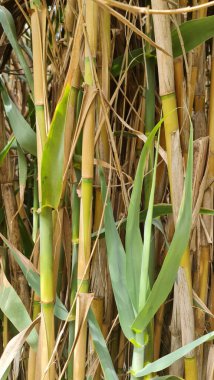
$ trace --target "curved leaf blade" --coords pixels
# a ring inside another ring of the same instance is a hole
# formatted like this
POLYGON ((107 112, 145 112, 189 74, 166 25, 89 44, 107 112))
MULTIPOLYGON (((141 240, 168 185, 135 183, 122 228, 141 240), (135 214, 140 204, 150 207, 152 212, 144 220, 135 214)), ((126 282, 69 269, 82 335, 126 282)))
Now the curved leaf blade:
POLYGON ((143 147, 138 165, 129 206, 126 227, 126 239, 125 243, 126 249, 126 273, 127 283, 129 295, 134 306, 136 311, 138 311, 139 299, 140 288, 141 266, 142 259, 143 247, 142 239, 140 229, 140 214, 141 194, 142 190, 144 173, 145 169, 147 156, 150 150, 155 136, 158 130, 161 126, 164 120, 163 117, 159 122, 153 129, 149 135, 147 140, 143 147))
POLYGON ((32 330, 39 321, 41 317, 39 317, 33 321, 29 326, 18 334, 8 342, 7 346, 6 346, 2 355, 0 359, 0 379, 3 379, 2 380, 7 378, 8 368, 9 370, 10 365, 14 359, 27 339, 32 330))
POLYGON ((24 118, 21 113, 17 107, 13 102, 9 96, 3 81, 0 76, 0 87, 1 95, 6 115, 7 115, 11 127, 14 133, 15 137, 20 145, 26 152, 30 153, 35 156, 37 155, 36 140, 36 135, 30 126, 24 118))
MULTIPOLYGON (((0 308, 2 311, 16 328, 19 331, 21 331, 29 326, 32 322, 30 317, 25 307, 20 298, 16 292, 7 279, 4 273, 1 264, 0 275, 0 308)), ((36 330, 32 331, 27 340, 30 346, 36 351, 38 340, 38 336, 36 330)))
POLYGON ((62 190, 63 174, 64 154, 64 130, 66 118, 67 108, 70 92, 70 87, 68 84, 65 89, 64 93, 57 105, 51 125, 47 140, 45 144, 42 157, 41 170, 42 201, 42 205, 43 207, 47 206, 52 208, 57 209, 59 204, 62 190))
MULTIPOLYGON (((183 41, 184 47, 186 52, 188 52, 196 47, 214 36, 214 16, 208 16, 208 17, 192 20, 182 23, 179 27, 180 31, 183 41)), ((183 54, 179 37, 177 29, 172 30, 172 41, 173 55, 175 58, 183 54)))
POLYGON ((144 307, 136 318, 132 326, 133 330, 137 332, 142 332, 146 327, 162 303, 164 302, 172 288, 177 275, 177 273, 182 255, 188 244, 191 229, 192 213, 192 182, 193 160, 193 132, 191 127, 187 168, 185 181, 184 190, 177 223, 175 233, 162 267, 161 270, 144 307))
MULTIPOLYGON (((0 233, 0 236, 9 249, 14 258, 21 269, 30 287, 39 295, 40 295, 40 276, 38 272, 30 260, 29 260, 19 251, 0 233)), ((66 320, 68 316, 68 312, 66 308, 59 298, 57 295, 54 310, 56 317, 62 320, 66 320)))
POLYGON ((14 142, 15 138, 14 135, 11 139, 11 141, 10 139, 2 150, 1 149, 0 156, 0 167, 2 166, 3 162, 7 155, 14 142))
POLYGON ((0 22, 5 33, 13 49, 17 56, 21 66, 24 72, 30 89, 32 94, 33 94, 33 78, 29 66, 28 66, 21 48, 18 43, 18 42, 15 25, 13 18, 11 14, 8 9, 3 6, 0 6, 0 22))
POLYGON ((134 374, 136 378, 142 377, 152 373, 160 371, 170 366, 176 361, 183 357, 200 345, 214 338, 214 332, 211 332, 207 334, 186 345, 154 362, 147 365, 141 370, 134 374))
MULTIPOLYGON (((139 292, 140 297, 139 300, 139 305, 140 309, 145 305, 146 299, 151 289, 152 284, 150 284, 149 271, 150 253, 151 249, 152 227, 153 206, 155 193, 156 178, 156 174, 158 154, 158 149, 157 147, 153 172, 152 183, 149 200, 148 210, 145 222, 144 231, 144 243, 142 255, 141 265, 140 282, 139 280, 140 285, 139 292)), ((159 144, 159 136, 158 138, 158 146, 159 144)))
MULTIPOLYGON (((114 294, 119 316, 120 323, 125 336, 130 340, 135 340, 135 335, 130 327, 133 322, 135 315, 134 311, 128 292, 126 278, 126 257, 125 252, 116 227, 113 215, 111 204, 109 198, 107 198, 107 202, 105 208, 104 219, 105 229, 105 233, 107 248, 107 253, 108 263, 111 279, 114 294)), ((100 168, 99 172, 101 183, 101 187, 103 202, 105 201, 107 192, 105 180, 104 175, 102 168, 100 168)))
MULTIPOLYGON (((188 52, 206 41, 214 36, 214 16, 207 16, 209 17, 198 19, 190 20, 183 23, 179 26, 180 31, 182 38, 184 42, 184 51, 188 52)), ((128 57, 128 63, 129 69, 134 68, 137 64, 145 62, 144 53, 143 48, 139 48, 133 50, 129 52, 128 57)), ((178 57, 183 54, 178 33, 176 28, 172 32, 172 42, 173 54, 174 58, 178 57)), ((114 59, 112 64, 111 71, 112 75, 115 77, 119 76, 122 68, 123 56, 119 56, 114 59)), ((146 57, 156 57, 151 55, 146 54, 146 57)))
POLYGON ((92 310, 90 308, 87 319, 88 317, 89 330, 92 337, 93 343, 97 354, 102 368, 105 380, 119 380, 114 368, 111 357, 108 350, 106 343, 92 310))

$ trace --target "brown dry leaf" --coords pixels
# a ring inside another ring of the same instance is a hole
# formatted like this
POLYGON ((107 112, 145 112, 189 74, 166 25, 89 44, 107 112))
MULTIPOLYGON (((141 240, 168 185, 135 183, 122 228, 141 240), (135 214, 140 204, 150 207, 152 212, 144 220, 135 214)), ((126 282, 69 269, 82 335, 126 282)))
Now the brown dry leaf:
POLYGON ((205 313, 209 315, 213 318, 214 318, 214 316, 210 310, 197 294, 193 289, 193 298, 195 301, 200 307, 204 312, 205 313))
POLYGON ((32 324, 22 331, 9 341, 0 359, 0 378, 2 378, 5 372, 16 356, 19 352, 26 340, 30 333, 38 322, 40 321, 40 316, 39 316, 31 323, 32 324))
POLYGON ((196 226, 197 218, 199 214, 200 209, 202 205, 205 190, 206 190, 208 170, 207 159, 208 150, 209 146, 209 138, 205 137, 198 140, 194 143, 194 172, 193 176, 194 180, 193 185, 193 204, 194 210, 193 208, 192 226, 192 230, 196 226))

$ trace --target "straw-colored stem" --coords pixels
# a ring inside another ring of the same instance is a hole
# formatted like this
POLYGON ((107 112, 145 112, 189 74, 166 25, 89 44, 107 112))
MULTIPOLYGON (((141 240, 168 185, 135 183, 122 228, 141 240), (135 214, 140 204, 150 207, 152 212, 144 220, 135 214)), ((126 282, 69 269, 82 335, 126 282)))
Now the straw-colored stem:
MULTIPOLYGON (((87 270, 87 267, 90 255, 91 243, 92 206, 93 177, 94 153, 95 123, 95 101, 91 105, 86 117, 83 131, 82 150, 82 178, 81 195, 80 218, 79 248, 78 259, 78 286, 81 282, 80 292, 88 292, 89 286, 89 267, 87 270)), ((87 36, 85 54, 85 82, 89 87, 94 85, 92 65, 96 58, 97 42, 97 4, 91 0, 87 0, 85 4, 86 20, 86 28, 87 36)), ((87 330, 86 321, 78 340, 74 354, 74 358, 73 379, 84 380, 85 374, 85 361, 87 330)), ((79 323, 76 317, 76 332, 79 323)))
MULTIPOLYGON (((165 118, 164 122, 167 153, 169 181, 170 185, 170 193, 173 207, 174 221, 176 222, 181 201, 181 196, 183 189, 183 175, 182 160, 180 148, 179 133, 178 135, 179 127, 177 105, 175 92, 174 75, 174 69, 172 55, 172 47, 170 33, 170 21, 168 17, 156 15, 154 18, 154 27, 156 43, 167 51, 171 55, 169 56, 157 50, 157 55, 159 79, 159 89, 162 102, 163 114, 165 118), (175 164, 174 155, 176 155, 176 177, 175 174, 175 164)), ((191 269, 190 271, 190 256, 189 249, 186 249, 182 259, 181 266, 184 267, 186 274, 186 280, 188 284, 190 298, 190 302, 192 302, 191 269)), ((162 0, 152 0, 152 7, 157 9, 167 9, 167 3, 162 0)), ((183 330, 182 334, 183 344, 187 343, 184 332, 183 330)), ((180 283, 179 287, 182 288, 185 284, 180 283)), ((191 314, 191 306, 189 309, 191 314)), ((190 379, 186 376, 186 380, 190 379)))
MULTIPOLYGON (((46 12, 45 8, 38 4, 38 6, 32 5, 31 18, 32 43, 33 53, 33 66, 34 88, 34 100, 36 116, 37 155, 38 167, 38 174, 41 170, 41 161, 43 148, 47 138, 47 134, 48 130, 47 125, 46 97, 46 82, 44 62, 44 55, 43 57, 45 40, 44 39, 45 34, 46 18, 46 12)), ((41 179, 39 174, 38 179, 38 185, 39 199, 41 202, 41 179)))

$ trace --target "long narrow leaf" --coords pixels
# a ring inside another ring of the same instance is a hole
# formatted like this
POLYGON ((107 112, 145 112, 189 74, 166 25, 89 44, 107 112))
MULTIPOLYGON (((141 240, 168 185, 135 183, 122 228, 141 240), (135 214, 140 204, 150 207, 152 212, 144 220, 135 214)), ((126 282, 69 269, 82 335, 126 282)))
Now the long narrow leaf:
POLYGON ((158 130, 161 126, 164 120, 165 119, 161 119, 158 124, 154 127, 149 136, 142 150, 134 182, 128 213, 126 228, 126 262, 127 284, 130 298, 134 306, 136 311, 138 310, 139 298, 140 282, 141 270, 141 266, 143 247, 142 239, 140 229, 140 218, 139 211, 140 213, 141 196, 143 181, 144 174, 146 163, 147 156, 152 145, 155 136, 158 130))
POLYGON ((93 343, 101 365, 103 371, 104 377, 105 380, 118 380, 118 376, 117 376, 113 365, 112 360, 107 347, 106 344, 105 339, 104 339, 98 324, 92 310, 90 308, 88 315, 88 320, 90 333, 92 337, 93 343))
MULTIPOLYGON (((134 311, 128 292, 127 288, 126 275, 126 255, 115 224, 113 213, 109 198, 108 198, 104 213, 105 233, 107 247, 107 251, 108 263, 111 279, 114 294, 119 316, 120 323, 125 336, 129 339, 135 339, 134 333, 132 331, 130 327, 135 317, 134 311)), ((105 201, 107 191, 103 171, 100 167, 99 171, 101 183, 101 188, 103 201, 105 201)))
POLYGON ((19 176, 19 185, 20 203, 20 208, 23 204, 24 200, 24 194, 26 185, 27 177, 27 162, 24 153, 19 145, 19 144, 17 145, 18 157, 19 176))
POLYGON ((63 174, 64 156, 64 130, 66 118, 68 101, 70 92, 70 87, 68 84, 63 95, 58 104, 55 111, 47 141, 45 144, 43 153, 42 158, 41 179, 42 187, 42 206, 48 206, 56 209, 59 205, 62 189, 63 174))
POLYGON ((134 374, 135 377, 138 378, 149 374, 155 372, 161 371, 166 368, 170 366, 176 361, 183 357, 200 345, 214 338, 214 332, 211 332, 207 334, 186 345, 156 361, 147 365, 141 370, 134 374))
POLYGON ((139 305, 140 309, 144 306, 148 293, 148 288, 150 289, 151 284, 149 284, 149 271, 150 251, 151 247, 152 227, 153 207, 155 191, 156 179, 156 172, 158 155, 158 151, 156 151, 156 153, 152 183, 149 201, 149 203, 147 215, 144 228, 144 245, 142 255, 141 270, 140 279, 139 283, 140 283, 139 295, 140 293, 139 305))
POLYGON ((26 77, 28 84, 32 94, 33 94, 33 79, 29 66, 28 66, 21 48, 18 43, 18 42, 15 25, 13 18, 10 12, 4 6, 0 6, 0 22, 5 33, 18 59, 26 77))
MULTIPOLYGON (((17 263, 20 267, 30 287, 39 295, 40 295, 40 276, 38 272, 31 262, 19 251, 0 233, 0 236, 9 249, 11 254, 12 254, 17 263)), ((66 319, 68 315, 68 311, 67 310, 57 295, 56 300, 55 306, 54 308, 54 312, 57 317, 62 320, 66 320, 66 319)))
MULTIPOLYGON (((181 24, 179 27, 183 42, 185 51, 188 52, 196 47, 214 36, 214 16, 207 17, 198 19, 190 20, 181 24)), ((172 32, 172 39, 173 55, 175 58, 183 54, 182 47, 181 49, 181 44, 177 30, 175 28, 172 32)))
POLYGON ((132 326, 133 330, 140 332, 144 330, 162 303, 164 302, 172 288, 176 278, 181 258, 188 244, 191 229, 192 213, 192 182, 193 160, 193 132, 191 127, 191 132, 189 146, 189 150, 187 168, 183 196, 180 208, 174 236, 168 252, 160 272, 144 307, 138 315, 132 326))
MULTIPOLYGON (((210 16, 205 18, 190 20, 183 23, 179 26, 180 32, 184 46, 184 51, 188 52, 196 47, 214 36, 214 16, 210 16)), ((143 48, 139 48, 133 50, 129 52, 128 57, 128 62, 129 68, 133 68, 140 63, 144 63, 144 52, 143 48)), ((172 42, 173 54, 174 58, 175 58, 183 54, 181 46, 180 39, 176 27, 172 32, 172 42)), ((112 75, 116 77, 120 74, 122 66, 123 60, 123 56, 121 55, 113 60, 111 71, 112 75)), ((152 55, 147 55, 147 57, 155 57, 152 55)))
MULTIPOLYGON (((10 321, 14 325, 18 331, 21 331, 29 326, 32 322, 28 313, 25 307, 20 298, 16 292, 7 279, 5 275, 1 265, 0 274, 0 308, 10 321)), ((37 346, 38 340, 38 336, 36 330, 32 331, 27 340, 31 347, 35 350, 37 346)))
POLYGON ((9 96, 6 89, 3 81, 0 76, 0 89, 4 107, 6 115, 7 115, 10 125, 19 144, 27 153, 31 153, 32 155, 36 156, 37 152, 36 147, 36 135, 30 126, 24 118, 21 113, 17 107, 13 102, 9 96))
POLYGON ((2 164, 9 151, 12 146, 15 139, 14 135, 11 139, 11 141, 10 139, 2 150, 1 149, 0 156, 0 168, 2 164))

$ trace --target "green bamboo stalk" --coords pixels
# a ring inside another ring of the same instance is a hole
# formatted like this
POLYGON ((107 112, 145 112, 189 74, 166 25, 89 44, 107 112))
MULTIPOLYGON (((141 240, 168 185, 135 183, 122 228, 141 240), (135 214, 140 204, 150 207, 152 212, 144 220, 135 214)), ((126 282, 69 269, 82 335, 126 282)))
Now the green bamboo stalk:
MULTIPOLYGON (((72 259, 71 282, 70 306, 72 306, 75 300, 77 289, 77 274, 79 239, 79 230, 80 208, 80 199, 77 193, 78 187, 81 177, 81 172, 79 169, 75 169, 75 173, 76 179, 72 187, 72 197, 71 201, 72 209, 72 259)), ((69 327, 69 333, 68 350, 69 352, 74 342, 75 336, 75 323, 76 307, 73 307, 71 313, 69 327)), ((83 95, 82 90, 79 90, 77 99, 76 110, 76 120, 77 122, 80 112, 81 105, 82 103, 82 99, 83 95)), ((68 372, 67 370, 69 380, 73 380, 73 355, 68 365, 68 372)), ((78 140, 76 148, 76 153, 81 155, 82 151, 82 133, 78 140)))
MULTIPOLYGON (((40 355, 40 362, 39 364, 42 377, 44 374, 44 380, 53 380, 55 377, 55 368, 52 364, 48 371, 47 366, 53 350, 55 341, 54 326, 54 303, 55 299, 54 292, 53 269, 53 236, 52 209, 48 207, 41 208, 40 219, 40 272, 41 310, 42 316, 40 332, 42 352, 40 355)), ((31 24, 32 34, 33 56, 34 82, 34 91, 36 116, 37 136, 37 149, 38 171, 39 197, 39 203, 41 206, 41 163, 43 148, 47 138, 48 129, 46 99, 46 78, 43 51, 44 53, 45 39, 46 9, 39 0, 32 4, 31 24)))

